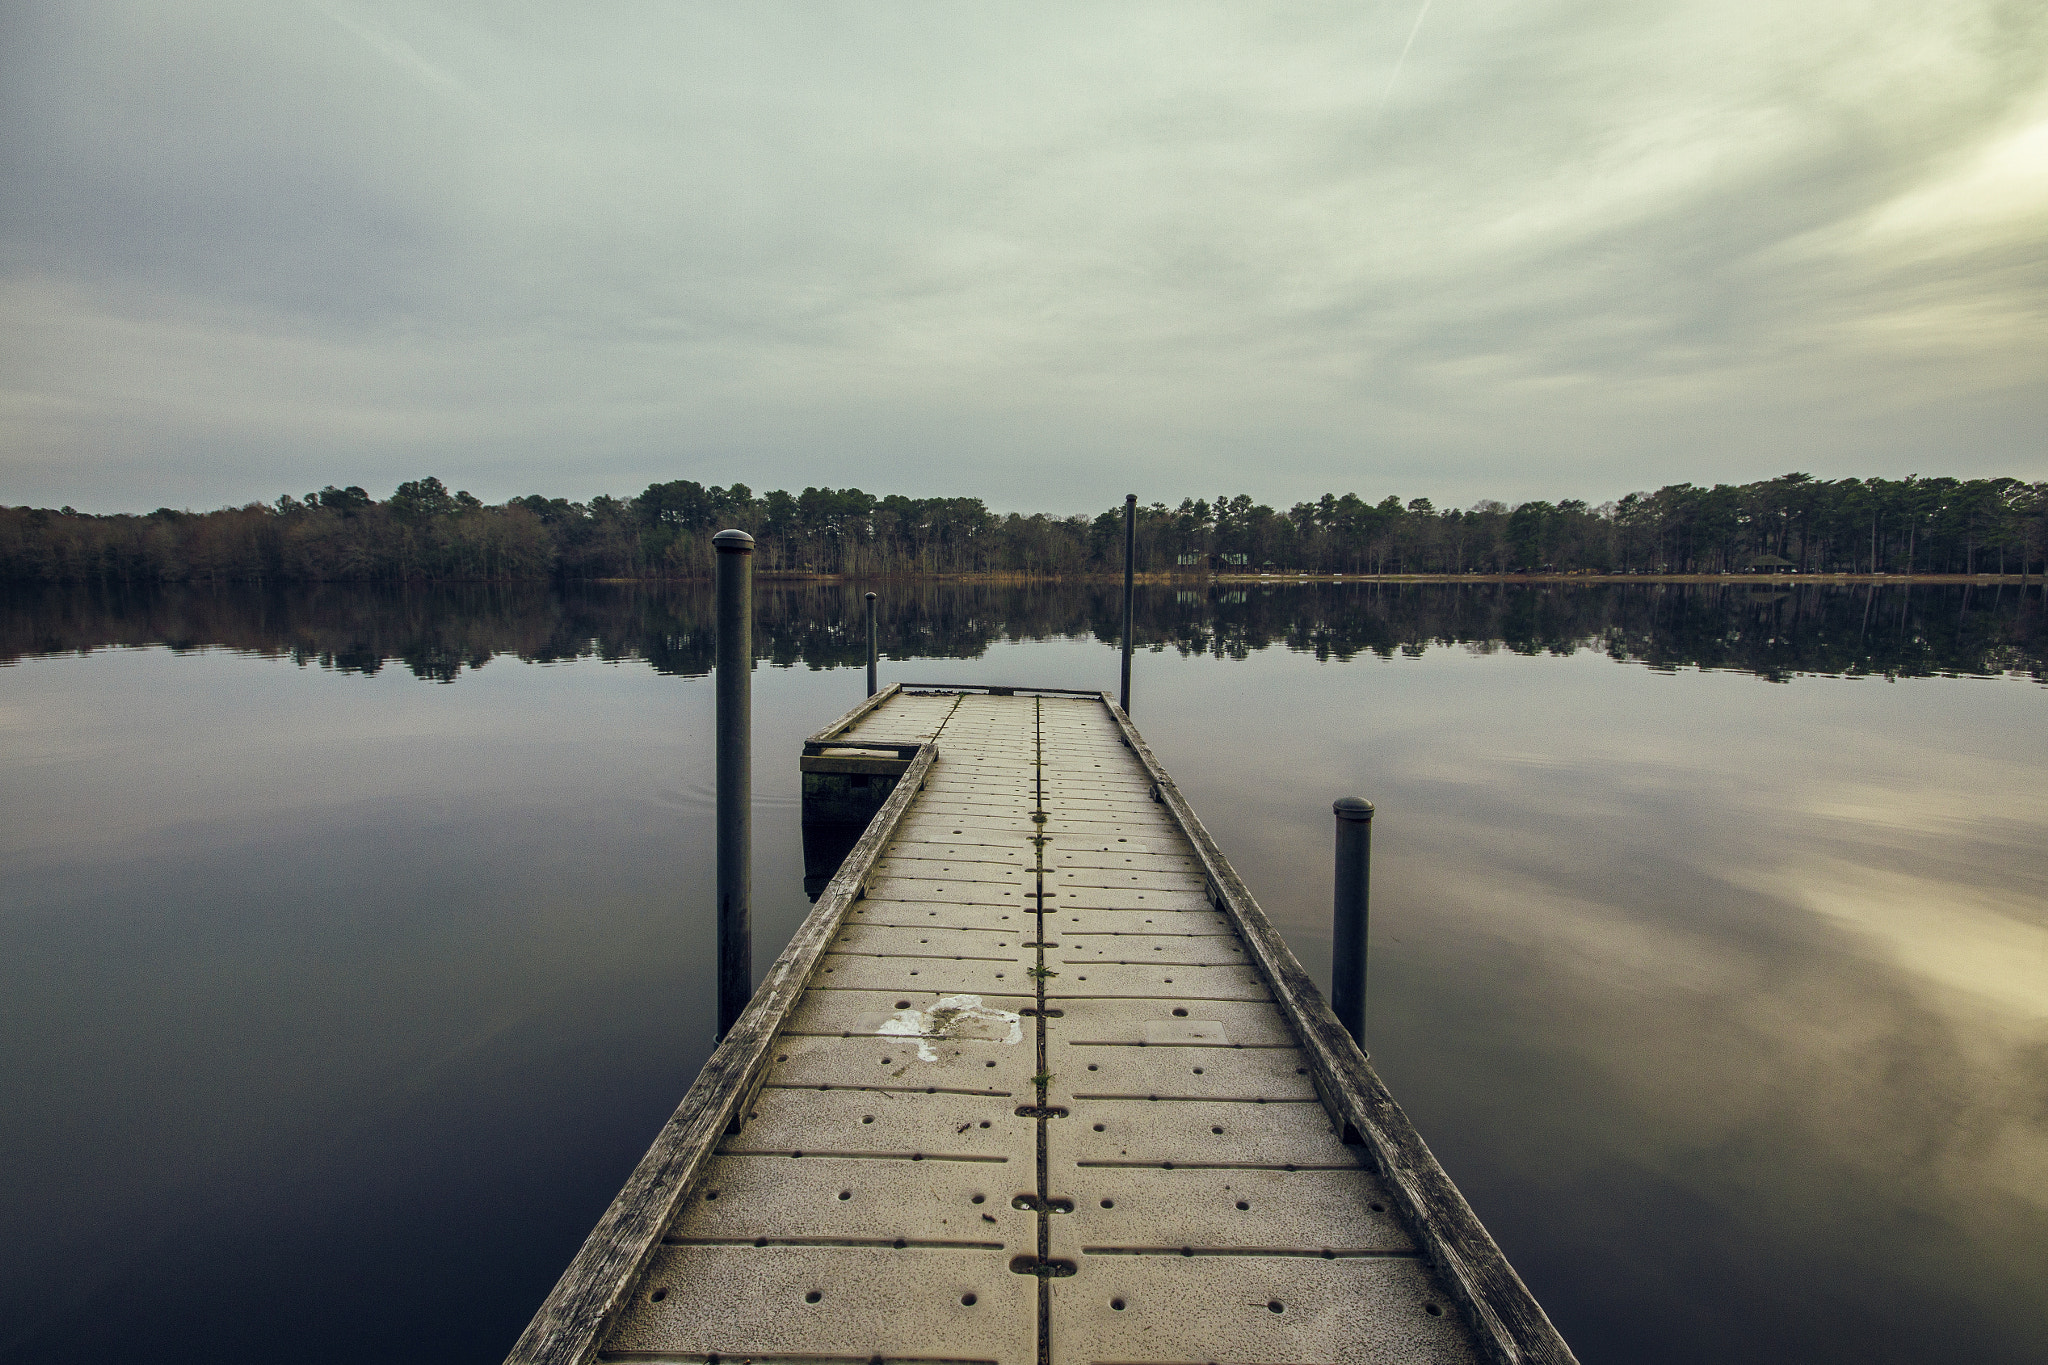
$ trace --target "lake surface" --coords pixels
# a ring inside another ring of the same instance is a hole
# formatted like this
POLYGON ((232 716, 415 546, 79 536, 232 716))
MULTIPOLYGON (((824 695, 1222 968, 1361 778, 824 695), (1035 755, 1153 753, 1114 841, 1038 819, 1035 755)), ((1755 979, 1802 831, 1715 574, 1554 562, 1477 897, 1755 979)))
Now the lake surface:
MULTIPOLYGON (((1327 985, 1331 798, 1356 793, 1377 801, 1368 1036, 1374 1064, 1584 1361, 2039 1361, 2048 1297, 2048 654, 2040 588, 1276 587, 1153 589, 1141 596, 1133 716, 1303 961, 1327 985)), ((702 590, 19 591, 0 599, 0 1357, 23 1361, 498 1361, 709 1054, 714 1023, 710 619, 702 590)), ((762 587, 756 680, 756 965, 763 970, 804 913, 796 761, 800 739, 861 699, 859 589, 762 587)), ((1115 591, 883 584, 884 680, 1114 687, 1115 591)))

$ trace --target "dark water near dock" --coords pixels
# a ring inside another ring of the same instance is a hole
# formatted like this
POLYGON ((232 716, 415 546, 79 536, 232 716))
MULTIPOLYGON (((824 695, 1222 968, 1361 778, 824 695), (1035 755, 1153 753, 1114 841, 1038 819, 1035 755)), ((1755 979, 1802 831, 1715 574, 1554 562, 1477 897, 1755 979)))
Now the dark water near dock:
MULTIPOLYGON (((2048 640, 2039 588, 1284 586, 1151 590, 1141 598, 1134 718, 1312 972, 1327 972, 1329 799, 1354 791, 1377 801, 1369 1033, 1374 1062, 1584 1361, 2038 1361, 2048 1292, 2048 640)), ((708 1054, 713 1020, 709 595, 596 589, 44 591, 0 597, 0 1037, 0 1356, 8 1360, 498 1360, 708 1054)), ((859 589, 763 586, 758 632, 756 937, 761 968, 804 913, 795 767, 799 739, 860 698, 859 589)), ((1114 686, 1115 590, 884 585, 884 679, 1114 686)))

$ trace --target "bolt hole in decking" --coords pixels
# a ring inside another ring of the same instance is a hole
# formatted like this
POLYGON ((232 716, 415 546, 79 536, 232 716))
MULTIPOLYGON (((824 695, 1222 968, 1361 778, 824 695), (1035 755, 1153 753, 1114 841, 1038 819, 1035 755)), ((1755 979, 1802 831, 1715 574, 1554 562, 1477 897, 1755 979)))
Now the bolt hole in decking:
POLYGON ((1188 1014, 1188 1009, 1176 1007, 1172 1012, 1175 1017, 1186 1017, 1188 1014))
POLYGON ((971 1292, 962 1296, 960 1301, 963 1306, 974 1306, 977 1301, 977 1296, 971 1292))
POLYGON ((1250 1206, 1248 1202, 1241 1200, 1236 1202, 1235 1207, 1242 1212, 1248 1210, 1250 1206))
POLYGON ((649 1296, 651 1302, 659 1303, 665 1300, 669 1292, 666 1287, 653 1290, 649 1296))
POLYGON ((1123 1311, 1126 1306, 1125 1301, 1120 1298, 1110 1300, 1110 1307, 1115 1311, 1123 1311))
POLYGON ((1280 1313, 1284 1311, 1284 1305, 1281 1301, 1275 1300, 1271 1300, 1266 1305, 1269 1311, 1276 1314, 1280 1313))
POLYGON ((1438 1305, 1434 1303, 1426 1303, 1424 1306, 1425 1313, 1433 1317, 1439 1317, 1443 1316, 1443 1309, 1438 1305))
POLYGON ((840 1191, 837 1197, 840 1201, 850 1200, 851 1194, 850 1190, 840 1191))
POLYGON ((978 1205, 985 1202, 985 1195, 978 1193, 971 1197, 971 1203, 978 1205))
POLYGON ((809 1304, 815 1304, 820 1302, 822 1298, 821 1292, 817 1291, 811 1291, 805 1294, 805 1302, 809 1304))

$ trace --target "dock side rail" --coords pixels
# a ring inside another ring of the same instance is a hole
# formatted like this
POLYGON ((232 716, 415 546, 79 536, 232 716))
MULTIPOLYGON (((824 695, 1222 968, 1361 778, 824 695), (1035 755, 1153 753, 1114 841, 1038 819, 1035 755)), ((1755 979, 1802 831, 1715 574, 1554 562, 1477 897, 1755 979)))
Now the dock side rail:
MULTIPOLYGON (((587 1365, 596 1359, 605 1334, 704 1165, 727 1132, 736 1130, 767 1071, 770 1045, 807 987, 851 906, 865 894, 865 883, 879 854, 894 836, 938 754, 936 743, 918 745, 906 771, 763 980, 744 1012, 717 1046, 680 1103, 508 1355, 506 1365, 587 1365)), ((894 689, 878 694, 820 734, 843 732, 894 689)))
POLYGON ((1410 1231, 1457 1298, 1476 1339, 1497 1365, 1577 1365, 1574 1355, 1333 1011, 1127 716, 1106 691, 1098 694, 1151 780, 1151 797, 1165 806, 1202 861, 1212 903, 1234 923, 1302 1046, 1326 1109, 1349 1138, 1355 1134, 1392 1195, 1410 1231))

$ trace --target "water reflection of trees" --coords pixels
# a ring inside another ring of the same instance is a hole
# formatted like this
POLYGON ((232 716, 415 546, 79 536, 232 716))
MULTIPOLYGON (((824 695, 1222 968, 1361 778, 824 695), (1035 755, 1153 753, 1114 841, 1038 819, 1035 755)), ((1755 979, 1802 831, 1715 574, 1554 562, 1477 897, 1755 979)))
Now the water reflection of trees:
MULTIPOLYGON (((1698 667, 1742 671, 1781 681, 1801 673, 1898 676, 2019 673, 2047 682, 2040 586, 1792 587, 1603 584, 1566 586, 1491 584, 1167 588, 1141 593, 1137 622, 1139 647, 1233 659, 1276 646, 1329 659, 1420 654, 1443 647, 1564 655, 1588 649, 1658 668, 1698 667)), ((579 658, 645 661, 662 672, 700 676, 711 668, 715 646, 707 585, 465 585, 442 587, 145 588, 45 587, 0 594, 0 661, 118 646, 231 649, 368 675, 397 663, 423 679, 449 681, 504 654, 535 664, 579 658)), ((932 583, 890 586, 880 617, 881 648, 888 657, 973 658, 999 642, 1063 637, 1116 641, 1120 602, 1114 586, 1010 587, 932 583)), ((858 667, 864 658, 864 604, 859 586, 763 584, 757 597, 756 652, 771 666, 858 667)))

